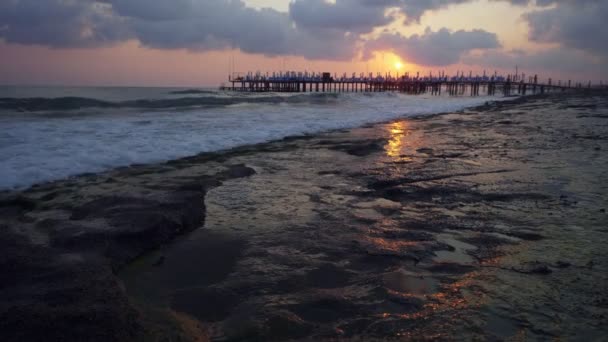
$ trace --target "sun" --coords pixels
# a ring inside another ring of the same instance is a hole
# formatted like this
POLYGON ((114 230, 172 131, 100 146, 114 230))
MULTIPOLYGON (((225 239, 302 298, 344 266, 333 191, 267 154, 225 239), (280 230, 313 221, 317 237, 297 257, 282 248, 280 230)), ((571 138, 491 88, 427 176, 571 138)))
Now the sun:
POLYGON ((401 70, 403 68, 403 64, 401 62, 397 61, 398 62, 395 62, 394 66, 397 70, 401 70))

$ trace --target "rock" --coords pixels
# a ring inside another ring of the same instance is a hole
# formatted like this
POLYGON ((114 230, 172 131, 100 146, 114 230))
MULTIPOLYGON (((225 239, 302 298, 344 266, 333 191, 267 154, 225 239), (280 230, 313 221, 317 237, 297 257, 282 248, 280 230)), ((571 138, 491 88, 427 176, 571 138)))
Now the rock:
POLYGON ((364 209, 382 209, 392 211, 400 210, 402 206, 401 203, 382 198, 376 200, 368 202, 361 202, 354 204, 354 207, 364 209))
POLYGON ((552 271, 548 266, 544 265, 540 265, 530 270, 529 273, 542 274, 548 274, 552 273, 552 271))
POLYGON ((119 282, 102 259, 93 256, 61 254, 52 248, 34 245, 21 235, 11 233, 9 229, 3 229, 0 235, 0 245, 3 255, 0 265, 0 275, 10 275, 10 282, 0 280, 0 340, 5 341, 129 341, 143 339, 143 327, 140 323, 138 312, 132 308, 119 282))
POLYGON ((373 209, 358 209, 353 212, 353 216, 358 219, 362 221, 373 222, 381 220, 384 218, 384 215, 373 209))
POLYGON ((433 155, 434 151, 432 148, 420 148, 416 150, 416 152, 422 154, 433 155))
POLYGON ((371 139, 373 140, 354 141, 338 142, 340 143, 330 142, 320 142, 320 144, 327 145, 334 145, 327 148, 334 150, 342 151, 348 154, 359 157, 364 157, 377 152, 383 151, 386 144, 386 139, 371 139))
POLYGON ((243 164, 237 164, 239 165, 234 165, 229 168, 225 173, 225 175, 228 179, 241 178, 249 177, 257 173, 256 172, 253 168, 248 167, 243 164))
POLYGON ((157 267, 162 265, 163 264, 165 260, 165 256, 160 256, 157 260, 157 261, 153 263, 153 266, 157 267))
POLYGON ((526 264, 521 268, 512 268, 514 272, 515 271, 520 273, 545 275, 550 274, 553 272, 551 268, 547 265, 545 263, 539 262, 532 262, 526 264))

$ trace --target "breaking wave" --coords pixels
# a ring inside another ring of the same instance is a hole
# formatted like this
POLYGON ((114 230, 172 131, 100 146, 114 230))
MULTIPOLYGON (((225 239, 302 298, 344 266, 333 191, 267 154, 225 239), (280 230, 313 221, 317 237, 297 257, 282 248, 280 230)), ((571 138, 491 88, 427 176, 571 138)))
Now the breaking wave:
MULTIPOLYGON (((316 93, 292 95, 266 94, 262 95, 254 94, 238 94, 234 96, 228 96, 224 94, 210 95, 211 91, 201 91, 196 94, 205 94, 204 96, 158 99, 144 99, 115 102, 82 97, 36 98, 0 98, 0 109, 24 112, 53 111, 61 110, 65 111, 89 108, 101 108, 106 109, 127 108, 152 110, 157 109, 172 109, 229 106, 244 103, 277 104, 284 103, 294 104, 301 103, 321 104, 336 101, 340 95, 336 93, 316 93)), ((191 91, 185 91, 178 94, 184 94, 191 91)))

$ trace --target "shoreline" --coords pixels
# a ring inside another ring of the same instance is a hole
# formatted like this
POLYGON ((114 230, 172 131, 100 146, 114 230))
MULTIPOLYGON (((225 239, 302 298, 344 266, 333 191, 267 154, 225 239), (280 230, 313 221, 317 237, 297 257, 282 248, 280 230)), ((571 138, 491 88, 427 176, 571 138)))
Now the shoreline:
POLYGON ((129 165, 115 167, 105 170, 97 172, 85 172, 69 176, 65 178, 45 181, 25 186, 10 188, 0 189, 0 198, 8 195, 27 192, 31 190, 59 185, 83 178, 100 176, 105 174, 141 168, 154 167, 160 167, 194 159, 209 157, 210 158, 223 155, 230 155, 251 150, 255 150, 257 148, 264 149, 265 145, 269 145, 301 139, 308 139, 316 136, 346 131, 369 126, 388 124, 396 121, 412 119, 414 120, 427 118, 431 118, 452 113, 457 113, 487 109, 504 103, 509 104, 539 98, 550 96, 550 94, 536 94, 534 95, 505 97, 501 98, 495 98, 484 103, 455 111, 440 112, 432 114, 422 114, 395 118, 382 121, 366 123, 356 127, 351 127, 331 129, 316 132, 308 134, 299 134, 287 136, 282 138, 258 143, 242 145, 235 147, 206 152, 201 152, 191 155, 163 161, 150 163, 137 163, 129 165))
MULTIPOLYGON (((431 137, 439 134, 434 125, 443 133, 454 134, 447 124, 463 125, 475 132, 481 128, 474 124, 463 123, 469 113, 483 112, 494 113, 554 97, 547 95, 479 106, 458 112, 397 119, 353 129, 343 129, 311 135, 288 137, 277 141, 245 146, 149 165, 136 165, 33 186, 23 191, 0 192, 1 242, 8 258, 0 267, 3 274, 16 271, 16 285, 5 287, 1 310, 4 321, 0 333, 10 337, 35 340, 45 336, 50 340, 73 339, 105 340, 110 339, 132 340, 145 339, 150 329, 149 323, 126 295, 116 274, 137 258, 172 241, 206 224, 208 194, 227 184, 242 182, 246 184, 257 175, 269 175, 264 163, 276 163, 268 156, 279 155, 296 164, 289 153, 319 153, 347 168, 343 170, 319 169, 313 178, 334 177, 344 182, 366 186, 368 190, 354 190, 339 196, 354 196, 361 204, 347 204, 345 215, 358 224, 373 225, 385 216, 397 221, 394 202, 429 204, 436 195, 458 200, 467 208, 474 203, 512 203, 545 202, 553 208, 556 195, 515 190, 506 193, 468 190, 455 183, 443 188, 420 187, 416 184, 470 177, 479 182, 486 182, 488 177, 494 182, 511 169, 497 164, 487 169, 472 163, 478 158, 471 154, 467 163, 451 165, 452 160, 460 163, 469 152, 438 152, 446 138, 439 138, 405 156, 396 151, 391 157, 391 141, 401 141, 401 133, 387 134, 384 128, 400 122, 409 122, 427 129, 431 137), (447 176, 423 163, 430 159, 454 167, 447 176), (386 171, 393 168, 410 170, 406 177, 386 171), (413 193, 403 192, 396 185, 416 186, 413 193), (365 204, 377 197, 389 200, 380 204, 365 204), (79 323, 79 331, 73 331, 70 323, 83 320, 89 323, 79 323), (376 165, 376 172, 359 168, 363 165, 376 165), (350 218, 348 211, 356 212, 358 217, 350 218), (42 271, 42 277, 30 276, 42 271), (471 167, 483 170, 466 171, 471 167)), ((444 230, 423 225, 421 220, 403 221, 425 232, 400 236, 409 241, 423 241, 412 251, 402 250, 389 237, 365 237, 365 244, 357 232, 354 236, 358 243, 350 253, 376 256, 390 265, 397 260, 411 260, 430 269, 444 267, 441 271, 454 274, 436 279, 440 282, 456 280, 473 267, 458 265, 452 272, 432 258, 460 258, 470 254, 459 251, 451 237, 443 241, 425 234, 446 234, 444 230)), ((496 249, 510 246, 503 238, 478 237, 467 237, 468 246, 477 246, 473 258, 479 264, 497 257, 496 249)), ((516 265, 518 271, 534 275, 557 267, 543 263, 516 265)), ((511 237, 530 242, 543 240, 545 233, 532 230, 514 231, 511 237)), ((440 222, 451 229, 461 229, 446 216, 447 211, 459 211, 458 207, 449 206, 435 212, 440 222)), ((329 203, 322 197, 310 200, 315 205, 343 208, 341 202, 329 203)), ((497 123, 485 122, 492 128, 511 129, 512 118, 497 123)), ((310 326, 302 324, 299 331, 310 333, 310 326)), ((181 316, 184 322, 192 323, 191 318, 181 316)), ((392 227, 389 234, 399 233, 392 227)))
POLYGON ((241 103, 236 106, 228 106, 210 111, 205 109, 187 110, 175 115, 168 115, 162 112, 125 113, 115 116, 114 110, 67 115, 50 113, 39 118, 15 116, 2 121, 2 127, 11 132, 7 137, 4 153, 6 159, 0 170, 4 177, 0 182, 0 191, 23 190, 36 183, 41 184, 84 174, 105 172, 114 168, 135 165, 157 164, 199 154, 208 150, 224 151, 229 148, 273 141, 288 136, 301 135, 307 133, 316 134, 337 129, 353 128, 369 123, 385 121, 414 114, 445 112, 489 101, 502 100, 493 98, 434 99, 392 96, 362 96, 341 96, 334 101, 318 103, 309 95, 304 103, 285 106, 253 105, 241 103), (40 145, 40 141, 48 142, 40 145))

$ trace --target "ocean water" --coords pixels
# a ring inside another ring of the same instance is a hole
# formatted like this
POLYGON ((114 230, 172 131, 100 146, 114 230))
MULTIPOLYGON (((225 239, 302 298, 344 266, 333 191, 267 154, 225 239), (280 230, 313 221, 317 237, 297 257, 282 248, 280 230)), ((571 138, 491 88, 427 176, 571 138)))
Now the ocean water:
POLYGON ((342 94, 322 93, 278 94, 274 93, 250 94, 222 92, 211 89, 151 88, 94 88, 0 87, 0 190, 25 188, 34 184, 61 179, 88 172, 98 172, 127 165, 160 162, 198 154, 279 139, 289 136, 314 133, 341 128, 348 128, 405 117, 454 111, 501 99, 492 97, 412 96, 394 93, 368 93, 342 94))

